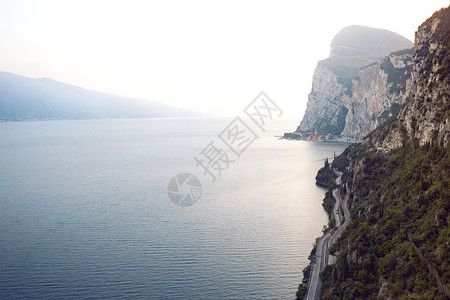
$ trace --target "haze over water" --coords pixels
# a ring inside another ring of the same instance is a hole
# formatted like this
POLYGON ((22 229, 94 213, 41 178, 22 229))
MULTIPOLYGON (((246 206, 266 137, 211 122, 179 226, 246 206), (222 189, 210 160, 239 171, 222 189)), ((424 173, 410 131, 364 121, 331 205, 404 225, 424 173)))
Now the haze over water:
POLYGON ((273 135, 281 135, 287 127, 280 123, 258 139, 213 184, 195 165, 194 157, 227 126, 230 120, 138 119, 134 120, 107 120, 0 123, 0 279, 0 298, 131 298, 208 299, 286 299, 293 298, 315 238, 320 236, 322 227, 328 219, 321 205, 325 191, 314 185, 316 172, 323 164, 322 159, 342 152, 348 144, 278 140, 273 135), (172 177, 181 172, 191 172, 198 176, 203 185, 203 193, 198 203, 188 208, 177 207, 168 198, 167 185, 172 177))

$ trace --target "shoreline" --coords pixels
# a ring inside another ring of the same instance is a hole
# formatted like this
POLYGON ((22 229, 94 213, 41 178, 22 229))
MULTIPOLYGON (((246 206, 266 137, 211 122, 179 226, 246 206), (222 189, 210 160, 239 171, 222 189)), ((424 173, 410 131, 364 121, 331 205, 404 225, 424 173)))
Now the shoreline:
POLYGON ((329 215, 329 220, 328 225, 325 225, 323 235, 319 237, 316 244, 313 248, 310 258, 311 262, 303 271, 303 279, 299 286, 296 296, 296 299, 306 299, 310 300, 319 298, 321 290, 322 282, 320 278, 320 274, 324 269, 327 266, 334 263, 335 257, 329 254, 328 250, 338 239, 351 220, 350 214, 347 206, 347 202, 349 198, 348 185, 342 186, 342 172, 333 169, 333 171, 338 176, 335 181, 337 186, 327 188, 332 191, 333 197, 335 201, 332 212, 329 215), (334 225, 330 228, 332 221, 334 221, 334 225), (341 196, 340 189, 344 190, 341 196), (342 216, 341 209, 343 210, 344 216, 342 216), (309 275, 307 271, 309 268, 309 275), (312 252, 316 250, 314 254, 312 252))

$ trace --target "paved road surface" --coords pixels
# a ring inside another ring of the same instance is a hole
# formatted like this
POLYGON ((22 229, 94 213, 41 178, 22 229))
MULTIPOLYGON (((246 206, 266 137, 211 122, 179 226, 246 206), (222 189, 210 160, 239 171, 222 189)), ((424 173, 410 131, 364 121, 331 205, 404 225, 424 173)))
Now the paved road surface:
MULTIPOLYGON (((336 229, 333 231, 329 231, 320 238, 317 244, 316 254, 313 260, 307 295, 306 300, 314 300, 319 299, 322 282, 320 281, 319 275, 323 270, 325 266, 325 258, 327 254, 328 248, 334 244, 351 219, 350 214, 347 207, 348 195, 345 195, 344 201, 342 201, 338 187, 332 191, 335 201, 335 205, 333 211, 336 222, 336 229), (344 213, 345 219, 344 223, 342 224, 341 206, 344 213)), ((341 180, 342 172, 334 170, 338 177, 336 180, 336 184, 341 185, 341 180)))
POLYGON ((327 232, 324 236, 321 237, 317 244, 316 254, 313 262, 312 267, 308 290, 307 296, 307 300, 319 299, 321 283, 319 276, 320 272, 323 271, 325 264, 325 255, 327 247, 327 241, 331 233, 327 232))

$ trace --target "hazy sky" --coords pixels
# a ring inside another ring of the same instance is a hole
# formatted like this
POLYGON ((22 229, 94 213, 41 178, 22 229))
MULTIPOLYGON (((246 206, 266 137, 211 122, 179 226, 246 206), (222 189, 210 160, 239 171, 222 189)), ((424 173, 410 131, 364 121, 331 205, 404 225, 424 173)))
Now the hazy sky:
POLYGON ((316 62, 328 56, 331 38, 346 25, 356 24, 387 29, 398 33, 413 41, 416 28, 437 9, 448 6, 448 1, 432 0, 420 1, 192 1, 5 1, 0 0, 0 70, 32 77, 46 77, 87 88, 124 96, 154 100, 219 116, 235 116, 263 89, 285 112, 285 117, 300 120, 304 112, 316 62))

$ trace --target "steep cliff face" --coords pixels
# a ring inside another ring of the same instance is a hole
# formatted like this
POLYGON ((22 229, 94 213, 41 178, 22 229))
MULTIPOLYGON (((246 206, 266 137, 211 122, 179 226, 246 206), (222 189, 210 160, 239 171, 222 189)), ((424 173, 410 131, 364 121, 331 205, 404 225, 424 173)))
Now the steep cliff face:
POLYGON ((321 133, 342 134, 358 138, 362 137, 385 120, 397 110, 407 97, 411 70, 412 51, 404 51, 385 56, 394 51, 413 47, 412 43, 406 39, 392 32, 384 30, 360 26, 350 26, 340 31, 332 41, 330 57, 318 63, 313 78, 312 90, 308 97, 307 108, 303 120, 296 130, 302 132, 317 131, 321 133))
POLYGON ((398 148, 407 143, 422 145, 433 142, 445 146, 449 144, 450 124, 449 120, 450 76, 449 72, 450 64, 450 13, 446 10, 441 10, 421 25, 416 33, 413 72, 412 70, 413 87, 411 100, 401 110, 397 118, 384 128, 368 136, 367 141, 373 144, 381 151, 387 151, 398 148))
POLYGON ((361 68, 358 73, 358 79, 353 81, 351 93, 351 97, 344 98, 344 105, 348 110, 345 120, 345 124, 342 135, 360 139, 380 125, 399 110, 402 104, 406 102, 411 90, 411 76, 413 49, 409 49, 393 53, 388 56, 379 59, 377 63, 361 68))
POLYGON ((339 82, 338 77, 326 67, 318 65, 313 76, 313 83, 311 92, 308 97, 307 109, 304 118, 296 131, 314 131, 325 132, 333 134, 340 134, 344 128, 345 124, 345 117, 347 113, 347 109, 344 105, 348 98, 349 98, 347 90, 343 83, 339 82))
MULTIPOLYGON (((330 248, 330 254, 338 257, 335 263, 326 267, 321 276, 323 282, 321 298, 329 299, 450 299, 449 229, 450 215, 450 179, 449 175, 450 157, 449 99, 450 95, 450 6, 437 12, 418 28, 412 62, 411 91, 409 98, 396 115, 366 136, 363 143, 353 144, 332 162, 333 166, 343 172, 343 184, 341 191, 346 194, 351 220, 337 244, 330 248)), ((400 70, 407 62, 391 57, 389 61, 400 70)), ((407 92, 408 86, 393 85, 389 88, 399 89, 399 95, 407 92)), ((372 82, 376 72, 367 67, 365 71, 373 73, 366 82, 372 82)), ((383 61, 378 61, 382 70, 383 61)))

